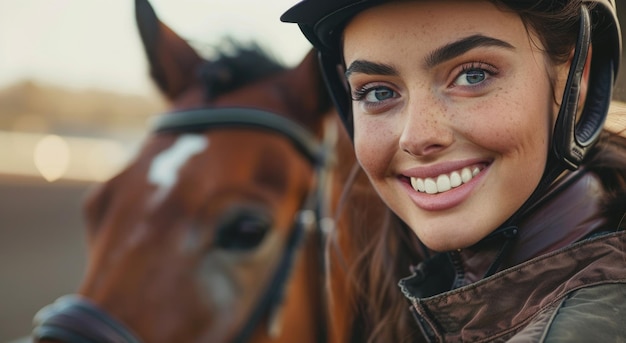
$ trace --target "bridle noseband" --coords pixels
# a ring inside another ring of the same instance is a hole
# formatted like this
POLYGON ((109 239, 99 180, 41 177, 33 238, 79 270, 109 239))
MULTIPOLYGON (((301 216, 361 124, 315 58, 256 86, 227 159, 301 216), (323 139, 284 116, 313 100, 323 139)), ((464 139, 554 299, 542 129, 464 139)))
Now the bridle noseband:
MULTIPOLYGON (((265 130, 286 137, 313 167, 316 177, 316 185, 304 199, 283 249, 282 255, 266 289, 249 316, 245 325, 233 341, 235 343, 243 343, 248 341, 264 316, 271 314, 281 305, 285 287, 291 273, 296 254, 303 245, 304 240, 309 232, 315 231, 320 239, 320 275, 324 276, 324 232, 319 224, 328 220, 323 212, 324 203, 327 199, 327 189, 326 184, 331 147, 321 143, 307 130, 295 122, 270 112, 249 108, 215 108, 179 111, 167 113, 156 118, 153 124, 153 133, 166 133, 199 132, 219 128, 251 128, 265 130)), ((34 318, 33 339, 47 339, 71 342, 99 343, 104 342, 139 343, 138 339, 126 328, 88 300, 76 295, 69 295, 61 298, 54 303, 43 308, 34 318), (88 312, 90 316, 78 318, 88 312), (79 327, 75 323, 84 323, 79 327)), ((322 342, 328 341, 327 334, 326 317, 319 319, 320 338, 322 342)), ((325 289, 324 277, 322 277, 320 289, 325 289)), ((325 304, 325 299, 319 299, 320 303, 325 304)))

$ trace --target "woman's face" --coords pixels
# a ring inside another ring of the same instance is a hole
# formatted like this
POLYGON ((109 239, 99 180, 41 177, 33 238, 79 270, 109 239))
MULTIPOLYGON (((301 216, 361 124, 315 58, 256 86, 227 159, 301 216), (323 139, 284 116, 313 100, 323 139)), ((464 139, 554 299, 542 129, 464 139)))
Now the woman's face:
POLYGON ((348 81, 352 92, 356 154, 361 164, 384 201, 406 222, 429 248, 440 251, 464 248, 478 242, 510 217, 531 194, 542 176, 547 156, 551 129, 558 106, 553 99, 559 99, 567 73, 567 65, 552 67, 541 49, 539 39, 530 35, 517 14, 502 11, 487 1, 437 1, 387 3, 363 12, 351 21, 344 31, 344 53, 348 81), (555 77, 557 94, 553 94, 549 75, 555 77))

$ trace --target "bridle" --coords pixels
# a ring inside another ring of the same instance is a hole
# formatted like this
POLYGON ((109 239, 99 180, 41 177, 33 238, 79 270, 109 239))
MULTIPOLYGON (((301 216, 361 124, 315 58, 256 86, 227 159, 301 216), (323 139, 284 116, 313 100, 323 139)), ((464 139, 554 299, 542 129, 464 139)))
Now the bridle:
MULTIPOLYGON (((326 195, 324 182, 330 157, 329 147, 322 144, 307 130, 295 122, 273 113, 257 109, 247 108, 216 108, 214 109, 199 109, 175 112, 157 118, 154 127, 155 132, 161 133, 174 132, 200 132, 210 129, 229 127, 240 127, 266 130, 286 137, 314 168, 316 179, 316 185, 303 201, 297 214, 276 269, 267 288, 248 318, 246 324, 232 343, 246 343, 265 314, 274 312, 282 302, 284 290, 290 275, 295 257, 305 238, 309 232, 316 230, 321 238, 323 233, 320 227, 321 220, 329 218, 322 212, 326 195)), ((321 336, 326 336, 325 318, 319 319, 321 336)), ((320 238, 320 257, 323 258, 323 240, 320 238)), ((324 299, 320 299, 322 304, 326 303, 324 299)), ((319 261, 323 269, 323 261, 319 261)), ((319 275, 324 275, 322 269, 319 275)))
MULTIPOLYGON (((280 308, 285 288, 290 276, 295 258, 309 233, 315 232, 319 240, 319 248, 321 284, 319 289, 325 290, 324 253, 325 230, 321 228, 321 223, 329 221, 329 217, 324 206, 328 206, 327 193, 328 167, 333 146, 324 141, 320 142, 307 130, 291 120, 270 112, 249 108, 215 108, 211 109, 199 109, 171 112, 157 117, 153 124, 153 132, 158 134, 167 133, 190 133, 222 128, 250 128, 264 130, 286 137, 314 168, 316 182, 315 186, 303 200, 283 249, 280 259, 267 287, 249 315, 245 325, 232 342, 243 343, 248 341, 263 318, 280 308)), ((40 310, 35 317, 34 322, 33 338, 59 340, 66 342, 97 343, 104 342, 136 343, 140 342, 130 331, 88 300, 76 295, 67 295, 40 310)), ((320 343, 328 341, 326 317, 318 319, 320 343)), ((326 304, 326 299, 319 299, 319 304, 326 304)))

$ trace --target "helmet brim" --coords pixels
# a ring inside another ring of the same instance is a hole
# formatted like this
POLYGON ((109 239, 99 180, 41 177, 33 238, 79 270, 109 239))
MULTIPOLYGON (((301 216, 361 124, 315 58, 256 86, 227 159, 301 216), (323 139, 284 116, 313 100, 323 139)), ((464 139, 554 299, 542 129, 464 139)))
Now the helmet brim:
POLYGON ((383 2, 385 0, 363 0, 359 1, 349 0, 323 0, 319 1, 302 1, 291 8, 282 15, 280 20, 284 22, 297 23, 308 40, 319 50, 326 53, 333 51, 338 48, 338 43, 345 24, 354 16, 365 9, 374 6, 383 2))

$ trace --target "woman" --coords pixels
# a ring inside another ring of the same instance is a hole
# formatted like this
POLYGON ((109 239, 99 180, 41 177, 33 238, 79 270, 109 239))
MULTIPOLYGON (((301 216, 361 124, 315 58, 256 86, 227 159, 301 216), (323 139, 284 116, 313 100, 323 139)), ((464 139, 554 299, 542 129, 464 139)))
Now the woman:
POLYGON ((285 13, 281 20, 298 23, 304 34, 319 51, 328 86, 353 141, 358 160, 377 192, 398 218, 396 226, 379 230, 372 246, 360 241, 363 263, 354 266, 358 282, 354 284, 360 312, 353 325, 354 341, 398 342, 415 340, 472 342, 497 341, 616 341, 616 337, 626 339, 626 239, 624 219, 626 212, 626 142, 621 136, 602 131, 621 54, 621 41, 614 0, 456 1, 304 0, 285 13), (398 282, 405 300, 389 285, 398 282), (407 229, 417 238, 416 244, 405 238, 407 229), (409 319, 408 304, 415 320, 409 319))

